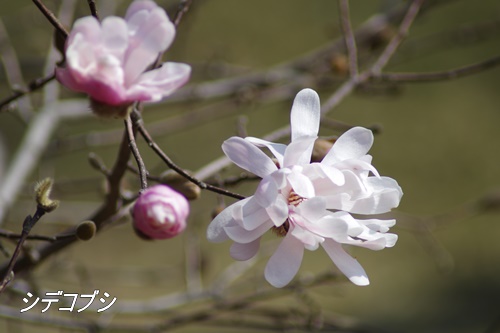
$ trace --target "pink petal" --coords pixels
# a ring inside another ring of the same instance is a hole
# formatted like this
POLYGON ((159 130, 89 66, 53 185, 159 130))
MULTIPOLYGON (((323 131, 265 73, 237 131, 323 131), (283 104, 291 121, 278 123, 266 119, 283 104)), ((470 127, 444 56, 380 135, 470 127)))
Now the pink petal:
POLYGON ((137 80, 127 91, 128 99, 153 102, 161 100, 163 96, 167 96, 186 83, 189 79, 191 71, 190 65, 179 63, 168 62, 161 65, 162 67, 141 74, 137 80))
POLYGON ((121 64, 123 63, 124 55, 128 47, 128 31, 126 23, 122 18, 116 17, 111 16, 106 18, 102 22, 102 34, 101 36, 102 40, 103 52, 106 53, 112 54, 120 60, 121 64))
POLYGON ((133 16, 142 11, 148 12, 158 7, 158 6, 154 1, 148 0, 143 0, 139 1, 133 1, 128 8, 126 13, 125 18, 128 21, 133 19, 133 16))
POLYGON ((364 270, 357 260, 353 258, 348 254, 345 251, 340 244, 332 240, 328 239, 321 244, 329 256, 342 273, 350 280, 355 284, 360 286, 364 286, 369 285, 369 280, 364 270))
POLYGON ((353 158, 359 158, 366 154, 370 149, 373 143, 373 134, 370 130, 360 127, 354 127, 339 137, 322 161, 327 165, 331 165, 337 162, 353 158))
POLYGON ((303 89, 295 97, 291 111, 291 141, 293 142, 304 136, 309 137, 316 137, 319 131, 320 113, 320 102, 318 94, 313 89, 303 89))
POLYGON ((297 273, 300 267, 302 261, 304 248, 302 243, 288 232, 276 251, 271 257, 266 266, 265 271, 265 277, 268 282, 275 287, 280 288, 288 284, 294 277, 297 273))
POLYGON ((158 57, 159 53, 166 50, 173 40, 175 33, 175 28, 162 8, 158 7, 150 12, 146 19, 143 20, 137 28, 137 31, 133 31, 133 27, 129 25, 131 36, 129 42, 129 47, 124 66, 126 77, 126 84, 131 85, 141 73, 145 71, 148 66, 158 57))
POLYGON ((259 238, 254 241, 249 243, 243 244, 235 242, 232 245, 230 249, 230 254, 234 259, 242 261, 250 259, 256 255, 258 251, 260 244, 260 238, 259 238))
POLYGON ((99 44, 101 39, 101 27, 98 20, 92 16, 86 16, 75 21, 70 33, 66 42, 67 47, 73 43, 75 36, 80 35, 84 37, 84 39, 90 43, 99 44))
POLYGON ((277 170, 277 168, 270 158, 259 149, 250 143, 243 139, 238 137, 232 137, 223 143, 222 148, 224 152, 235 164, 244 169, 251 172, 260 177, 263 178, 268 175, 277 170))

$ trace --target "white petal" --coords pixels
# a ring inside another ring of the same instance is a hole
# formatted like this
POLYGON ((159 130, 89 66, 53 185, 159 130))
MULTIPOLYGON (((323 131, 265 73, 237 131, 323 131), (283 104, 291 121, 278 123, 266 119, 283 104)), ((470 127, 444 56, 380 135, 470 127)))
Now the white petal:
POLYGON ((358 219, 357 221, 362 224, 366 226, 372 230, 384 233, 388 231, 390 227, 394 226, 396 224, 396 220, 394 219, 387 220, 373 219, 358 219))
POLYGON ((256 228, 252 230, 247 230, 242 227, 243 226, 237 225, 228 224, 223 228, 229 238, 238 243, 246 244, 251 242, 262 236, 266 232, 274 225, 270 220, 266 221, 256 228))
POLYGON ((325 238, 332 238, 336 239, 340 235, 344 237, 347 233, 348 229, 348 225, 342 217, 345 212, 338 212, 336 213, 331 213, 318 220, 312 222, 306 225, 307 229, 316 234, 325 238))
POLYGON ((277 197, 282 195, 278 192, 278 187, 274 180, 273 176, 267 176, 262 179, 257 188, 254 196, 257 202, 263 207, 267 207, 274 203, 277 197))
POLYGON ((281 167, 282 165, 283 167, 283 159, 285 151, 287 146, 283 144, 277 143, 275 143, 257 138, 253 137, 245 137, 245 141, 246 140, 259 147, 267 147, 276 158, 281 167))
POLYGON ((313 163, 318 165, 320 170, 324 173, 326 177, 332 181, 335 185, 341 186, 345 184, 345 179, 344 175, 339 169, 335 167, 331 167, 325 164, 321 163, 313 163))
POLYGON ((299 270, 303 256, 304 246, 300 241, 288 233, 283 240, 276 251, 272 256, 268 262, 265 269, 265 277, 268 282, 275 287, 280 288, 285 286, 292 280, 299 270))
POLYGON ((370 130, 360 127, 354 127, 346 132, 338 138, 322 161, 327 165, 331 165, 340 161, 353 158, 360 158, 368 152, 373 143, 373 134, 370 130))
POLYGON ((257 203, 254 195, 253 199, 240 206, 241 208, 241 213, 239 209, 235 210, 233 216, 244 228, 248 230, 253 230, 270 219, 265 209, 257 203))
POLYGON ((225 153, 235 164, 244 169, 251 172, 260 177, 263 178, 268 175, 277 170, 277 168, 270 158, 259 149, 250 143, 239 137, 231 137, 223 143, 222 148, 225 153))
POLYGON ((326 210, 326 203, 324 198, 318 197, 312 197, 311 199, 305 200, 296 207, 296 212, 310 221, 315 221, 320 219, 327 214, 331 213, 326 210))
POLYGON ((287 178, 289 182, 295 193, 304 198, 310 198, 314 197, 315 193, 314 187, 310 179, 306 176, 301 173, 297 172, 292 172, 287 178))
POLYGON ((234 222, 233 211, 253 198, 252 197, 248 197, 233 204, 227 207, 220 213, 219 213, 209 225, 207 229, 207 239, 212 242, 222 242, 229 239, 229 238, 223 228, 232 221, 234 222))
POLYGON ((295 97, 291 111, 291 141, 293 142, 297 139, 303 136, 311 136, 316 137, 319 131, 320 113, 320 100, 318 95, 313 89, 303 89, 295 97))
POLYGON ((378 214, 385 213, 398 206, 403 193, 396 181, 391 178, 385 177, 378 178, 374 177, 369 177, 365 182, 368 188, 368 191, 374 191, 367 197, 358 199, 352 202, 352 207, 348 210, 353 213, 366 214, 378 214))
POLYGON ((254 241, 246 244, 236 243, 235 241, 230 248, 230 254, 234 259, 242 261, 250 259, 256 255, 258 251, 260 244, 260 238, 259 238, 254 241))
POLYGON ((353 258, 347 253, 345 251, 340 244, 332 240, 327 239, 321 244, 329 256, 342 273, 352 282, 357 285, 362 286, 369 285, 369 280, 364 270, 357 260, 353 258))
POLYGON ((317 137, 309 137, 303 136, 291 142, 287 147, 285 152, 282 166, 286 167, 290 167, 294 165, 306 165, 310 164, 311 156, 314 147, 314 143, 317 137))
MULTIPOLYGON (((296 224, 287 232, 299 240, 305 248, 311 251, 315 251, 324 240, 324 238, 313 233, 307 230, 296 224)), ((296 222, 302 217, 298 216, 294 216, 293 220, 296 222)), ((304 222, 300 222, 301 225, 305 224, 304 222)))
POLYGON ((288 205, 284 198, 280 195, 273 204, 267 207, 266 210, 267 213, 273 222, 275 226, 279 227, 280 226, 285 222, 288 217, 289 213, 288 205))

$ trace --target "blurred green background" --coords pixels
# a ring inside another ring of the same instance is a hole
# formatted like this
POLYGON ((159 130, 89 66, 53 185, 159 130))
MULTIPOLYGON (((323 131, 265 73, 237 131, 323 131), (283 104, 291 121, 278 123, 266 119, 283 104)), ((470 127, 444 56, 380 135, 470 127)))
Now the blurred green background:
MULTIPOLYGON (((371 152, 378 172, 398 180, 405 194, 398 210, 414 217, 424 217, 447 212, 482 197, 486 193, 500 189, 500 69, 495 68, 482 73, 451 81, 399 85, 380 93, 365 88, 348 97, 329 114, 329 118, 360 126, 382 125, 371 152)), ((311 296, 321 304, 326 317, 349 316, 378 332, 500 332, 495 324, 500 318, 500 216, 492 212, 464 219, 452 218, 432 232, 443 251, 435 251, 410 227, 416 224, 404 220, 392 230, 400 236, 396 247, 378 252, 361 249, 351 249, 370 277, 371 286, 359 288, 342 279, 337 283, 311 290, 311 296)), ((223 64, 236 74, 269 68, 317 48, 340 36, 337 2, 329 0, 252 0, 194 0, 193 7, 182 22, 175 42, 166 55, 166 59, 195 64, 192 83, 218 78, 221 74, 205 64, 223 64)), ((47 289, 86 293, 95 289, 106 290, 120 301, 151 298, 183 289, 185 250, 195 242, 202 248, 204 267, 204 283, 210 283, 232 260, 228 254, 230 243, 210 244, 203 237, 217 199, 213 193, 203 193, 201 199, 193 202, 189 228, 185 235, 171 241, 145 242, 136 237, 129 223, 107 230, 91 241, 79 243, 43 264, 31 275, 37 285, 47 289)), ((450 69, 483 60, 500 53, 500 4, 497 0, 473 1, 444 1, 418 19, 400 50, 387 67, 387 71, 433 71, 450 69)), ((103 179, 87 162, 88 152, 96 152, 110 168, 116 156, 116 144, 99 147, 86 147, 62 153, 48 150, 7 219, 6 229, 18 231, 25 216, 35 210, 30 187, 35 180, 49 176, 68 185, 54 195, 62 201, 60 210, 44 218, 34 231, 40 234, 52 234, 76 223, 92 213, 103 197, 103 179), (84 186, 73 184, 69 180, 84 180, 84 186)), ((246 103, 206 122, 182 130, 155 136, 159 145, 182 167, 195 171, 221 155, 220 143, 236 133, 236 118, 242 115, 248 116, 247 131, 250 136, 260 137, 288 123, 292 97, 272 103, 246 103)), ((19 58, 26 81, 42 76, 44 61, 52 35, 52 28, 29 0, 2 0, 0 4, 0 15, 19 58)), ((63 140, 74 135, 123 128, 120 120, 103 120, 91 115, 82 120, 64 121, 54 135, 54 140, 63 140)), ((11 159, 27 127, 12 111, 0 114, 0 135, 6 149, 6 163, 11 159)), ((201 102, 146 107, 144 114, 146 125, 209 105, 201 102)), ((350 1, 354 29, 373 15, 401 2, 388 1, 350 1)), ((333 265, 321 250, 306 253, 300 276, 322 272, 333 265)), ((268 286, 263 277, 263 269, 268 257, 264 255, 233 292, 268 286)), ((0 332, 60 332, 56 329, 0 318, 0 332)), ((155 175, 165 170, 158 158, 139 142, 147 166, 155 175)), ((118 316, 116 320, 139 323, 163 318, 159 316, 118 316)), ((9 94, 4 72, 0 71, 0 99, 9 94)), ((76 18, 89 14, 86 1, 78 1, 76 18)), ((318 90, 323 101, 335 91, 333 87, 318 90)), ((135 190, 138 182, 132 174, 125 178, 130 189, 135 190)), ((164 7, 175 11, 176 1, 157 1, 164 7)), ((235 190, 250 195, 254 185, 245 185, 235 190)), ((123 15, 129 1, 119 1, 118 14, 123 15)), ((44 1, 49 8, 56 10, 62 1, 44 1)), ((204 325, 180 329, 196 333, 204 325)), ((320 135, 340 134, 323 127, 320 135)), ((284 305, 287 299, 278 299, 271 304, 284 305)), ((36 92, 33 97, 36 106, 40 94, 36 92)), ((64 96, 77 96, 63 89, 64 96)))

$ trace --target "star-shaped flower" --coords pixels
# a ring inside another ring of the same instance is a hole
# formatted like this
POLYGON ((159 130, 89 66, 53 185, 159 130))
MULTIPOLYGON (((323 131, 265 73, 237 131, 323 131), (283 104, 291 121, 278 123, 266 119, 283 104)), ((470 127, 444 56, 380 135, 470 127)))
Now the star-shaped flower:
POLYGON ((291 143, 287 145, 274 143, 251 137, 243 138, 233 137, 225 141, 222 148, 226 155, 238 166, 262 178, 254 195, 231 205, 221 212, 209 225, 207 235, 209 240, 219 242, 229 239, 234 241, 230 253, 237 260, 251 259, 258 251, 261 236, 270 229, 284 238, 266 266, 265 277, 274 287, 283 287, 291 281, 298 271, 302 260, 304 249, 315 250, 321 245, 340 270, 356 285, 368 285, 369 280, 361 265, 342 248, 341 244, 355 245, 377 250, 393 246, 397 240, 397 235, 385 233, 395 224, 395 220, 355 219, 350 213, 370 215, 387 212, 398 205, 403 192, 394 179, 380 176, 371 163, 371 157, 367 154, 373 142, 373 135, 369 130, 359 127, 351 129, 338 138, 321 162, 311 163, 311 155, 319 129, 320 105, 318 94, 310 89, 304 89, 296 95, 291 112, 291 143), (267 147, 276 159, 276 163, 257 147, 267 147))

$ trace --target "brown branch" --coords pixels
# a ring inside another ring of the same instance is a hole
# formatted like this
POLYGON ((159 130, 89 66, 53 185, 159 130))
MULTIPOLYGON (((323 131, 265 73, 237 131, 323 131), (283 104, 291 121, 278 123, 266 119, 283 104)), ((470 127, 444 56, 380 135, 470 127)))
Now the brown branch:
POLYGON ((33 2, 47 19, 62 36, 66 39, 68 35, 68 33, 64 26, 63 26, 57 18, 41 1, 42 0, 32 0, 33 2))
POLYGON ((376 81, 393 82, 398 82, 415 83, 446 80, 460 78, 466 76, 475 74, 495 67, 500 65, 500 55, 491 58, 484 61, 461 67, 445 71, 421 73, 381 73, 372 77, 372 79, 376 81))
POLYGON ((156 143, 147 130, 144 126, 140 113, 135 110, 131 114, 131 118, 134 122, 137 127, 138 131, 148 144, 151 149, 172 169, 185 178, 198 186, 202 189, 205 189, 213 192, 232 197, 238 199, 243 199, 246 197, 239 194, 231 192, 221 188, 206 183, 190 175, 186 171, 175 164, 163 151, 156 143))
POLYGON ((91 14, 94 17, 98 20, 99 20, 99 17, 95 1, 93 0, 87 0, 91 14))
POLYGON ((179 5, 178 9, 174 18, 173 22, 176 28, 177 27, 178 27, 185 14, 188 12, 192 3, 192 0, 182 0, 179 5))
POLYGON ((371 68, 371 73, 375 74, 379 74, 392 57, 404 39, 407 35, 412 24, 425 0, 414 0, 409 7, 405 16, 402 21, 400 25, 397 33, 391 40, 378 59, 375 63, 371 68))
POLYGON ((46 84, 55 79, 55 74, 51 74, 51 75, 43 78, 39 78, 34 80, 29 83, 27 88, 25 89, 20 90, 16 90, 12 95, 2 100, 0 100, 0 112, 1 112, 7 109, 5 107, 15 100, 25 95, 43 87, 46 84))
POLYGON ((350 17, 349 4, 349 0, 339 0, 339 5, 341 25, 341 29, 343 34, 348 56, 349 64, 349 69, 351 77, 355 77, 358 75, 357 52, 357 48, 354 34, 352 29, 350 17))
POLYGON ((145 190, 148 186, 147 179, 148 173, 143 160, 141 156, 135 140, 134 133, 133 125, 130 116, 127 116, 125 120, 124 119, 128 139, 129 143, 129 146, 136 161, 137 165, 139 169, 139 175, 141 186, 141 192, 145 190))
MULTIPOLYGON (((29 235, 25 238, 28 240, 38 240, 43 241, 54 242, 67 238, 74 238, 76 234, 61 234, 52 236, 36 235, 29 235)), ((0 237, 8 239, 12 239, 13 240, 22 238, 22 234, 18 234, 7 230, 0 229, 0 237)))

